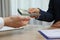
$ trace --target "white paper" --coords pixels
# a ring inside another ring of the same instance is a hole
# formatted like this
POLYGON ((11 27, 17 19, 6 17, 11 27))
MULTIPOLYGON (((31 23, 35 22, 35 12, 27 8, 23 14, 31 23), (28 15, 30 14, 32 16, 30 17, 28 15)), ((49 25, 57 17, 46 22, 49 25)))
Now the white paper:
POLYGON ((45 34, 48 38, 60 38, 60 29, 53 29, 51 30, 41 30, 41 32, 45 34))
POLYGON ((19 29, 23 29, 25 27, 15 28, 4 26, 4 27, 0 29, 0 31, 4 31, 11 30, 19 29))

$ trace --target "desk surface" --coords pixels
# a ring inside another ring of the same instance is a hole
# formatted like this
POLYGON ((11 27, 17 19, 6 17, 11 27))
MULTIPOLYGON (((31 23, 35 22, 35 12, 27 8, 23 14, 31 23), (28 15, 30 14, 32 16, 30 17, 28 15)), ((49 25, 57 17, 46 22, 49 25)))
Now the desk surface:
POLYGON ((30 29, 24 29, 22 30, 20 32, 20 30, 9 32, 10 34, 1 35, 0 38, 0 40, 47 40, 39 33, 38 32, 38 31, 34 29, 28 30, 30 29))
POLYGON ((2 36, 1 35, 0 40, 45 40, 38 32, 34 31, 26 31, 28 32, 21 33, 13 34, 2 36))

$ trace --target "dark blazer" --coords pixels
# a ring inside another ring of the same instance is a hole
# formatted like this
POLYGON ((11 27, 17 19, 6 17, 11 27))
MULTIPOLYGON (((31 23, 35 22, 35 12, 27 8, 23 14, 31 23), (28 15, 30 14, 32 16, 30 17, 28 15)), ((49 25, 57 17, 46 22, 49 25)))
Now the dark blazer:
POLYGON ((49 4, 48 8, 49 7, 47 12, 46 12, 42 10, 40 10, 40 14, 41 14, 38 19, 39 20, 51 22, 51 21, 55 20, 55 22, 59 21, 60 19, 60 0, 50 0, 49 4))

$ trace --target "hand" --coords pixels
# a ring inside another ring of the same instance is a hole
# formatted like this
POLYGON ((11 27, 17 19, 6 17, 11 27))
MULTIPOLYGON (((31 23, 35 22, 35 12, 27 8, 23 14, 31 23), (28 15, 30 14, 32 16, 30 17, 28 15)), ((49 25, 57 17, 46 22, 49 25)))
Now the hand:
POLYGON ((19 16, 12 16, 4 18, 5 26, 9 26, 14 28, 18 28, 22 26, 24 26, 28 23, 30 19, 27 17, 26 18, 19 16))
POLYGON ((60 28, 60 21, 57 22, 50 27, 59 28, 60 28))
POLYGON ((30 16, 33 18, 37 18, 40 16, 40 12, 39 14, 40 10, 37 8, 29 8, 28 10, 30 14, 35 13, 38 15, 34 16, 30 16))

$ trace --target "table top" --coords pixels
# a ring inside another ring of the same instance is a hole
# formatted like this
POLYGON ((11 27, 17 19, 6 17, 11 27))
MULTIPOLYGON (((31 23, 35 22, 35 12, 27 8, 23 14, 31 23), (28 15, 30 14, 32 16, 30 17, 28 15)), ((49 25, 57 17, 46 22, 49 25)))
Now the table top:
MULTIPOLYGON (((3 31, 2 34, 4 35, 0 35, 0 40, 46 40, 38 31, 37 29, 36 31, 36 28, 31 28, 30 26, 30 30, 28 27, 27 29, 25 28, 21 30, 17 30, 9 31, 8 32, 6 31, 7 32, 3 34, 3 31)), ((39 28, 40 27, 37 28, 38 30, 39 28)), ((41 29, 42 28, 40 28, 40 29, 41 29)))
POLYGON ((42 35, 35 31, 29 31, 22 33, 18 33, 6 35, 0 37, 0 40, 46 40, 41 36, 42 35))

